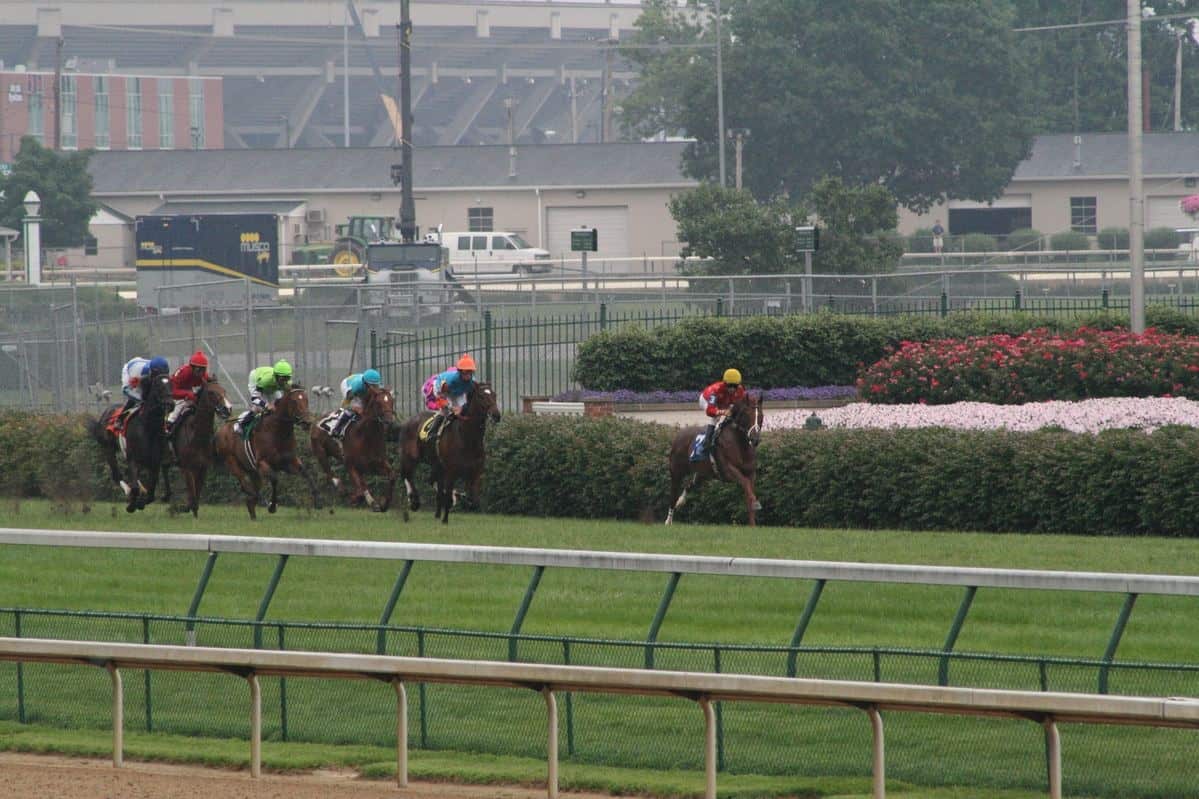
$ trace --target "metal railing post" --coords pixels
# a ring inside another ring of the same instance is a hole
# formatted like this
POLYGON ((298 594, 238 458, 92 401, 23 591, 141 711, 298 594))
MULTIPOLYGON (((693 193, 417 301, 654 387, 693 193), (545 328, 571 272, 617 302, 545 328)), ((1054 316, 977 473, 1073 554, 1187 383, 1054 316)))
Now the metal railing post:
POLYGON ((386 627, 389 623, 394 610, 414 564, 414 560, 407 560, 396 580, 379 620, 379 630, 377 631, 376 652, 381 655, 386 653, 386 627))
POLYGON ((1102 664, 1099 671, 1098 686, 1098 693, 1103 694, 1108 694, 1110 668, 1138 595, 1134 593, 1128 593, 1123 604, 1102 659, 1102 664))
POLYGON ((403 680, 397 677, 392 682, 396 694, 397 704, 396 727, 397 749, 397 787, 407 787, 408 783, 408 719, 407 693, 403 680))
POLYGON ((119 670, 110 662, 107 667, 111 679, 112 687, 112 755, 114 768, 121 768, 123 764, 124 697, 122 677, 119 670))
POLYGON ((645 669, 654 669, 654 646, 666 614, 681 576, 681 572, 672 572, 665 589, 647 635, 647 642, 645 650, 645 669))
POLYGON ((547 720, 547 796, 551 799, 556 799, 559 795, 559 785, 558 728, 557 705, 553 688, 545 687, 542 692, 546 703, 547 720))
POLYGON ((872 728, 873 746, 872 793, 873 799, 885 799, 885 742, 883 721, 880 713, 874 705, 865 709, 870 718, 872 728))
MULTIPOLYGON (((18 722, 22 724, 26 724, 26 716, 24 682, 24 672, 23 663, 19 662, 16 665, 16 681, 18 713, 18 722)), ((17 638, 22 638, 21 610, 16 610, 14 613, 14 636, 17 638)))
MULTIPOLYGON (((151 671, 145 668, 144 672, 145 708, 145 712, 146 732, 153 732, 152 711, 152 690, 151 671)), ((143 628, 143 644, 150 644, 149 623, 149 616, 142 616, 143 628)))
POLYGON ((704 716, 705 730, 705 799, 716 799, 717 765, 716 729, 714 709, 710 698, 705 696, 699 699, 699 704, 704 716))
POLYGON ((795 677, 797 669, 797 654, 796 650, 801 644, 807 628, 813 615, 826 583, 824 579, 816 580, 789 644, 791 650, 788 654, 786 672, 788 677, 795 677))
POLYGON ((544 571, 544 565, 537 565, 534 570, 511 627, 509 635, 508 657, 511 662, 517 660, 518 650, 518 637, 544 571))
POLYGON ((262 598, 255 617, 254 634, 254 648, 258 649, 262 648, 262 624, 289 557, 289 555, 284 554, 279 556, 273 573, 262 598))
POLYGON ((1052 799, 1062 799, 1062 773, 1060 735, 1055 719, 1051 716, 1047 716, 1043 723, 1046 740, 1046 752, 1048 767, 1048 776, 1049 794, 1052 799))
POLYGON ((256 673, 251 672, 247 677, 250 689, 251 701, 251 711, 250 768, 252 778, 258 778, 261 774, 261 732, 262 728, 261 689, 258 678, 256 673))
POLYGON ((938 684, 944 686, 948 685, 949 660, 977 590, 977 586, 967 586, 966 590, 952 623, 943 647, 939 665, 938 684))

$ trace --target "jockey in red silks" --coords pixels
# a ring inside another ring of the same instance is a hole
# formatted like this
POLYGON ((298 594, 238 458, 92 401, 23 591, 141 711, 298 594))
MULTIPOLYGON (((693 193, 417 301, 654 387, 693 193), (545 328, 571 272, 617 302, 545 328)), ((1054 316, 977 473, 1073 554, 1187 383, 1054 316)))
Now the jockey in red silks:
POLYGON ((203 351, 197 350, 190 358, 187 363, 178 368, 171 376, 172 398, 176 401, 174 407, 166 420, 166 431, 169 436, 174 426, 184 414, 194 406, 196 396, 200 388, 208 379, 208 360, 203 351))
POLYGON ((746 396, 740 372, 734 368, 725 369, 722 379, 710 385, 701 392, 699 402, 708 420, 701 452, 706 455, 710 450, 715 432, 728 417, 731 406, 746 396))

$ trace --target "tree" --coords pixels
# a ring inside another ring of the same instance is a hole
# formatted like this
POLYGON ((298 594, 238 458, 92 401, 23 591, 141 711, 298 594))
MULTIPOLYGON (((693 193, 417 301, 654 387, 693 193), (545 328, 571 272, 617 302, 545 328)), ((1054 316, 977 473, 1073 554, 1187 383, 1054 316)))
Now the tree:
POLYGON ((713 259, 688 271, 705 274, 773 274, 794 271, 796 260, 793 209, 781 200, 760 204, 748 192, 722 187, 712 183, 703 183, 696 189, 674 197, 668 206, 678 225, 678 239, 686 243, 681 255, 713 259))
POLYGON ((816 272, 831 274, 855 274, 891 272, 904 251, 897 240, 885 234, 896 229, 898 221, 896 198, 884 187, 878 184, 862 187, 846 187, 839 177, 821 179, 813 188, 809 200, 821 225, 820 247, 813 257, 816 272))
MULTIPOLYGON (((905 205, 920 212, 939 200, 962 198, 982 201, 997 198, 1032 145, 1033 119, 1024 91, 1029 72, 1013 40, 1011 4, 976 0, 869 0, 831 3, 824 0, 726 0, 724 40, 725 108, 728 125, 752 129, 745 150, 745 182, 758 198, 770 197, 782 191, 801 197, 824 174, 839 177, 852 186, 881 182, 905 205)), ((642 67, 642 79, 630 98, 622 100, 624 126, 635 135, 681 130, 697 139, 684 155, 684 169, 694 177, 710 179, 718 175, 714 48, 686 46, 714 43, 713 25, 702 25, 695 9, 679 8, 670 0, 648 0, 638 24, 637 43, 669 46, 630 48, 628 57, 642 67)))
POLYGON ((99 205, 91 196, 93 183, 87 168, 90 152, 58 152, 43 147, 32 137, 26 136, 22 139, 9 176, 0 179, 3 196, 0 200, 0 224, 20 230, 25 213, 23 201, 27 192, 33 189, 41 198, 42 244, 48 247, 82 246, 89 235, 88 225, 99 205))

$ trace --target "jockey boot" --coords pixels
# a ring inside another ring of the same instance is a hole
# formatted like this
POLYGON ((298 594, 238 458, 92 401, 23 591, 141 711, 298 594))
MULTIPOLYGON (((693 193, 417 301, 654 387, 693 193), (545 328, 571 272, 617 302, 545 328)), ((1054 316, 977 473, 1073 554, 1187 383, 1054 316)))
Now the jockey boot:
POLYGON ((248 421, 255 412, 252 410, 246 410, 241 413, 234 424, 234 429, 238 434, 242 433, 248 421))
POLYGON ((716 424, 712 423, 707 425, 701 451, 705 454, 711 453, 713 441, 716 428, 716 424))
POLYGON ((123 435, 128 418, 132 411, 138 405, 138 400, 132 397, 128 397, 123 407, 113 418, 109 425, 109 430, 116 435, 123 435))
POLYGON ((174 427, 182 417, 187 407, 187 403, 181 401, 177 401, 165 420, 164 426, 165 434, 169 437, 173 432, 174 427))
POLYGON ((350 424, 359 417, 352 409, 342 409, 334 423, 332 435, 339 440, 343 439, 344 435, 350 424))
POLYGON ((450 414, 447 408, 439 410, 429 431, 428 440, 432 442, 436 441, 442 430, 448 422, 450 414))

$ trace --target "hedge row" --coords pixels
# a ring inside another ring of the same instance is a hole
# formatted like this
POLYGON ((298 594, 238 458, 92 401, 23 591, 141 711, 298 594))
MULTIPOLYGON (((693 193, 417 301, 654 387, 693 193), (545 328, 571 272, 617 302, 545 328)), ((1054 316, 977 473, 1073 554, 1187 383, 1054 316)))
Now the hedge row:
MULTIPOLYGON (((1018 335, 1041 326, 1057 333, 1086 326, 1104 330, 1128 325, 1127 315, 1101 313, 1051 319, 1024 313, 997 315, 954 313, 945 318, 930 316, 906 316, 882 318, 854 317, 830 314, 688 319, 674 325, 650 330, 627 328, 598 334, 579 345, 574 377, 584 388, 602 391, 625 389, 636 391, 697 389, 713 381, 729 366, 740 368, 748 384, 757 387, 844 385, 854 383, 861 368, 877 361, 902 342, 1004 334, 1018 335)), ((1164 306, 1150 306, 1146 311, 1147 324, 1167 332, 1199 334, 1199 320, 1164 306)))
MULTIPOLYGON (((1090 435, 1061 432, 952 431, 943 429, 782 431, 766 433, 761 446, 757 492, 763 506, 759 523, 811 527, 962 530, 1084 534, 1194 536, 1199 534, 1199 491, 1199 429, 1167 427, 1152 434, 1131 430, 1090 435)), ((632 519, 660 523, 667 507, 669 486, 666 459, 674 428, 629 420, 512 416, 489 434, 489 458, 482 505, 488 512, 542 516, 632 519)), ((8 476, 2 487, 11 494, 80 500, 116 498, 105 484, 94 445, 84 439, 79 418, 0 416, 0 473, 8 476), (79 470, 62 470, 62 463, 81 463, 79 470), (48 460, 49 450, 72 456, 48 460)), ((739 490, 729 484, 709 484, 690 496, 679 520, 715 523, 744 522, 745 506, 739 490)), ((232 479, 219 469, 210 482, 208 502, 234 500, 238 495, 232 479)), ((287 502, 303 501, 303 484, 298 478, 283 478, 287 502)))

